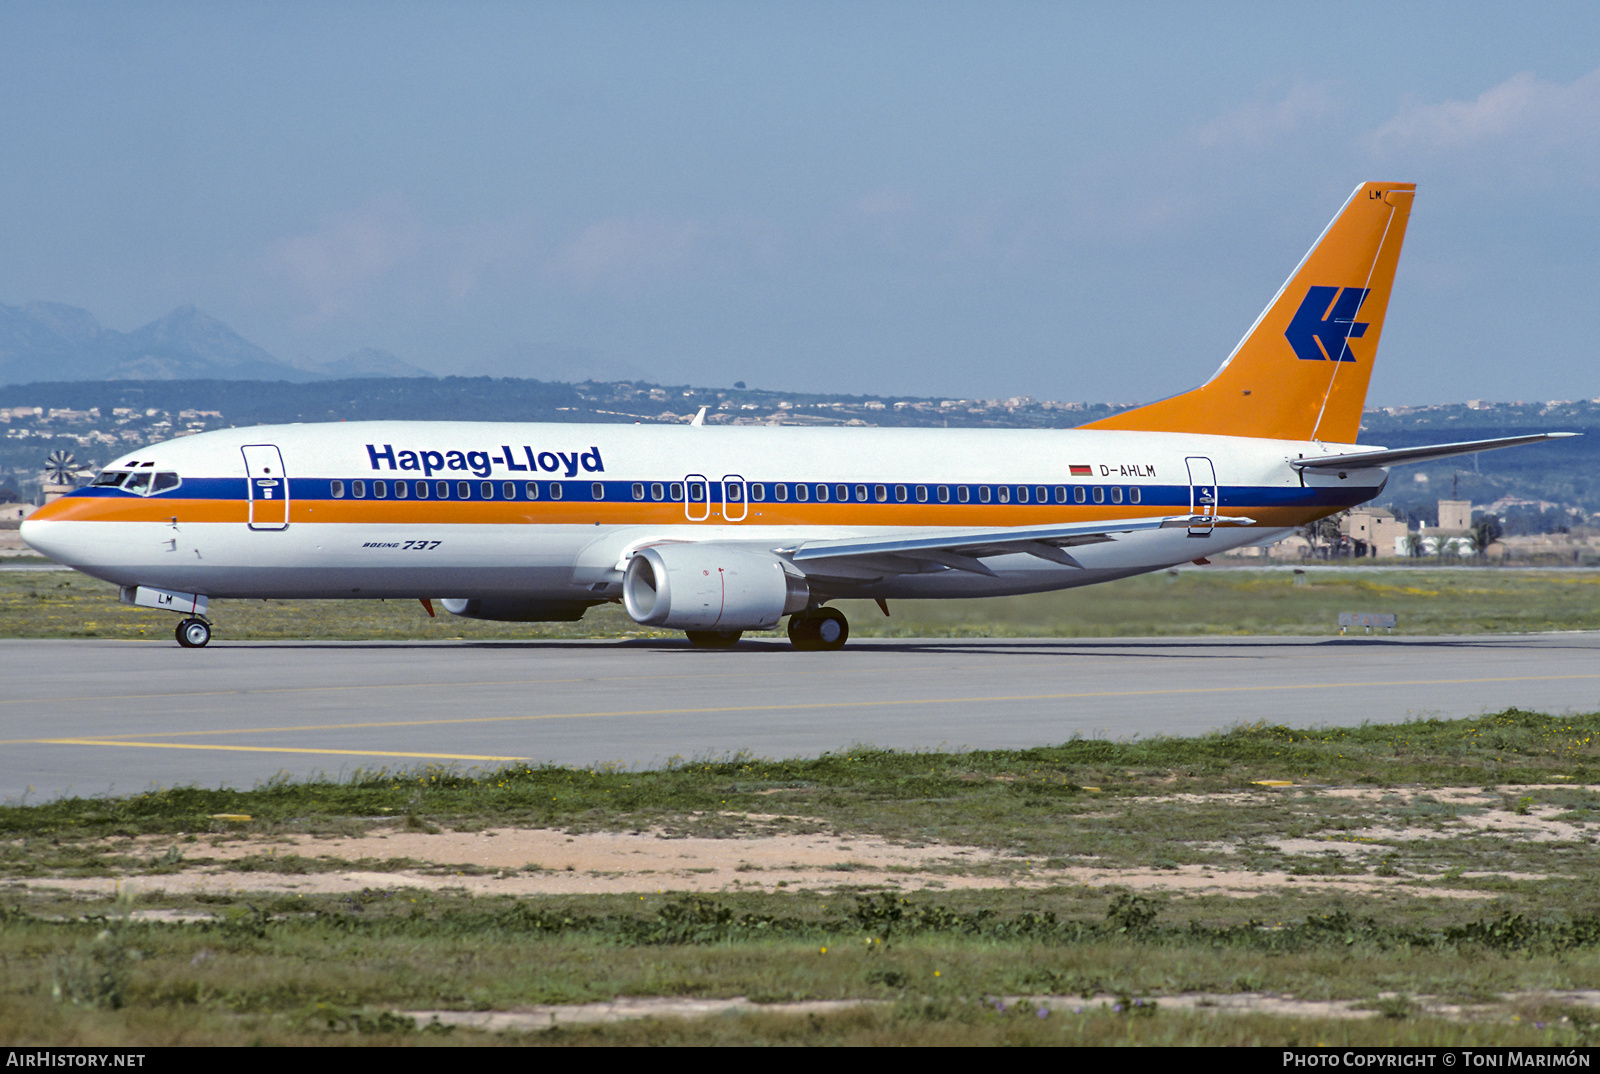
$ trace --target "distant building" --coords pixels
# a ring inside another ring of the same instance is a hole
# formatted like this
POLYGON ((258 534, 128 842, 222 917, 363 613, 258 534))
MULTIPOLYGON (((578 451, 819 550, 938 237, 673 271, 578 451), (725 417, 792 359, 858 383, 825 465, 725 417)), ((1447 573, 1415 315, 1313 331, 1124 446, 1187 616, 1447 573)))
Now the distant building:
POLYGON ((1391 510, 1374 507, 1361 507, 1351 511, 1340 520, 1340 534, 1356 546, 1357 554, 1374 557, 1404 555, 1407 524, 1397 518, 1391 510))
POLYGON ((1440 499, 1438 503, 1438 529, 1450 533, 1462 533, 1472 530, 1472 505, 1470 501, 1450 500, 1440 499))
POLYGON ((0 556, 15 556, 32 554, 32 550, 27 547, 20 537, 20 523, 37 508, 34 504, 7 502, 0 504, 0 556))
POLYGON ((1315 547, 1312 542, 1302 535, 1296 533, 1288 536, 1270 547, 1268 551, 1272 558, 1298 561, 1310 558, 1315 551, 1315 547))

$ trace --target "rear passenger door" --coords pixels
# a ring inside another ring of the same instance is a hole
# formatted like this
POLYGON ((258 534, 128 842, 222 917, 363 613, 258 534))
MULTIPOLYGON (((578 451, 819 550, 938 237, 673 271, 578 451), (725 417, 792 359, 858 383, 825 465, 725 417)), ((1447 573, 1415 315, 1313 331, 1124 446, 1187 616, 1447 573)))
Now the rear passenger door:
POLYGON ((1208 537, 1212 535, 1219 504, 1219 490, 1212 461, 1204 457, 1188 457, 1186 461, 1190 482, 1190 517, 1188 531, 1189 537, 1208 537))

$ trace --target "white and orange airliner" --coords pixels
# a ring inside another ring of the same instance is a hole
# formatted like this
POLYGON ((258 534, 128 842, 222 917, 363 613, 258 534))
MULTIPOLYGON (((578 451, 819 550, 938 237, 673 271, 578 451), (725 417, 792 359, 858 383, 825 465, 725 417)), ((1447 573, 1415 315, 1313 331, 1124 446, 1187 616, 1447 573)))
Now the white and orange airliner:
POLYGON ((216 431, 142 448, 108 465, 90 485, 44 506, 23 523, 22 537, 45 556, 120 586, 124 602, 182 612, 176 638, 190 648, 210 641, 209 598, 417 598, 461 616, 508 621, 575 620, 600 602, 620 601, 638 623, 684 631, 696 646, 723 646, 789 617, 788 633, 797 649, 840 649, 849 623, 829 600, 992 596, 1071 588, 1184 564, 1243 545, 1268 543, 1304 524, 1378 496, 1393 465, 1533 442, 1559 433, 1394 450, 1354 444, 1413 197, 1413 183, 1366 183, 1357 189, 1214 376, 1200 388, 1072 430, 1033 431, 387 422, 267 426, 216 431))

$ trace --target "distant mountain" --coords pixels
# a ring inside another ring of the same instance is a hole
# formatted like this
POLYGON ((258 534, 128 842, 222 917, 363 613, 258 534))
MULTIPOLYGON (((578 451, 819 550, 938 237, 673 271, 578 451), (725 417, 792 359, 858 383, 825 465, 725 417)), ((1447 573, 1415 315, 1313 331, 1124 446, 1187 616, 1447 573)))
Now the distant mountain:
POLYGON ((54 303, 33 303, 18 307, 0 306, 0 381, 15 383, 41 378, 71 380, 101 378, 110 358, 105 352, 105 331, 88 311, 54 303))
POLYGON ((324 376, 336 379, 369 378, 392 378, 435 377, 432 372, 406 362, 389 352, 370 347, 357 350, 341 359, 314 367, 314 371, 324 376))
POLYGON ((125 335, 112 332, 106 334, 108 347, 114 359, 102 379, 133 379, 156 380, 211 378, 234 379, 277 379, 304 380, 312 378, 237 335, 230 327, 191 306, 184 306, 154 322, 125 335))
POLYGON ((367 348, 324 366, 302 368, 280 360, 236 333, 227 325, 192 306, 185 306, 127 334, 103 327, 89 311, 57 303, 38 302, 13 307, 0 304, 0 385, 40 381, 157 380, 213 379, 304 382, 355 377, 408 377, 433 375, 388 353, 367 348))

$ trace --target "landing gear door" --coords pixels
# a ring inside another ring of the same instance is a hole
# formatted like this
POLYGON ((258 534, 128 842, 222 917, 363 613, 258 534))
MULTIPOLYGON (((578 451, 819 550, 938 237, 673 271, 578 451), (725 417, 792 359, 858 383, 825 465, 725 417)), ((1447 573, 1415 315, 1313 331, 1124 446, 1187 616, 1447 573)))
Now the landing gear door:
POLYGON ((279 449, 274 445, 243 445, 242 450, 246 462, 249 508, 249 528, 256 530, 281 530, 287 528, 289 521, 289 488, 279 449))
POLYGON ((1188 457, 1186 461, 1190 482, 1190 521, 1187 533, 1191 537, 1209 537, 1213 532, 1218 506, 1219 493, 1212 461, 1203 457, 1188 457))

